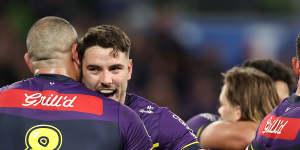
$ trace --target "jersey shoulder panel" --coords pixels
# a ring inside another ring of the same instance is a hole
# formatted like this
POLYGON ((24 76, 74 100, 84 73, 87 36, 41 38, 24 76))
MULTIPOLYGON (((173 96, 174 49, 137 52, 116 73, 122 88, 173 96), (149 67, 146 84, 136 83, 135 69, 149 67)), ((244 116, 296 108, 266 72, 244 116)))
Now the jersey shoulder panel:
MULTIPOLYGON (((131 109, 135 110, 139 110, 144 108, 148 108, 146 107, 149 106, 148 109, 151 110, 158 111, 160 107, 156 104, 147 99, 140 96, 134 94, 128 93, 126 96, 126 100, 125 104, 131 108, 131 109)), ((147 112, 150 114, 151 112, 152 111, 147 112)))
POLYGON ((133 94, 127 94, 126 98, 126 102, 125 104, 137 113, 145 125, 146 128, 151 137, 151 138, 154 143, 158 143, 158 142, 160 135, 159 127, 160 125, 160 118, 161 114, 163 111, 163 109, 156 104, 155 104, 144 98, 133 94))
POLYGON ((263 148, 268 149, 292 149, 292 148, 296 149, 300 149, 300 144, 296 141, 300 141, 300 135, 299 131, 300 127, 300 104, 296 102, 299 97, 295 95, 293 95, 287 99, 283 101, 270 113, 263 119, 258 128, 255 139, 252 142, 250 146, 254 148, 261 149, 263 148))
POLYGON ((4 86, 0 88, 0 93, 1 93, 6 90, 11 89, 19 88, 27 84, 25 83, 29 81, 27 80, 33 79, 31 78, 29 79, 28 79, 20 81, 15 82, 9 85, 4 86))

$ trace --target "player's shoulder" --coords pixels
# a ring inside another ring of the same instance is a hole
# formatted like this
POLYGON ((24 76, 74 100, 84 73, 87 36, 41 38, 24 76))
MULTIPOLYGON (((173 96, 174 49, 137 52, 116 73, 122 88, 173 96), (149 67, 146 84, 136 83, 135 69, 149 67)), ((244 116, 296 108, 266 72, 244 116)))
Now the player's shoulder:
POLYGON ((29 79, 18 81, 13 83, 9 85, 6 85, 0 88, 0 93, 1 93, 6 90, 13 89, 19 89, 24 88, 28 85, 29 81, 33 79, 34 78, 29 78, 29 79))
POLYGON ((194 116, 186 122, 197 122, 201 121, 200 122, 204 121, 208 122, 212 122, 216 121, 220 119, 220 116, 216 115, 217 114, 207 113, 202 113, 198 114, 194 116))
POLYGON ((127 94, 125 104, 136 112, 138 113, 141 118, 152 117, 152 119, 156 118, 156 122, 158 118, 161 122, 164 122, 164 120, 174 120, 178 121, 183 122, 181 118, 169 109, 166 107, 161 107, 145 98, 142 97, 134 94, 127 94))
POLYGON ((146 116, 151 116, 157 118, 161 120, 165 118, 171 118, 176 119, 180 117, 176 117, 178 116, 166 107, 161 107, 147 99, 137 95, 133 94, 127 94, 125 104, 139 114, 142 118, 146 116))
POLYGON ((148 105, 152 105, 154 107, 159 107, 158 105, 152 102, 146 98, 140 96, 132 93, 127 93, 125 103, 127 106, 144 107, 148 105))
POLYGON ((136 115, 136 112, 129 107, 125 105, 120 103, 121 102, 113 101, 112 103, 116 104, 118 107, 120 114, 124 116, 128 116, 128 114, 132 114, 136 115))
POLYGON ((279 116, 295 118, 300 118, 299 114, 300 110, 300 109, 298 109, 300 106, 300 97, 294 94, 289 97, 285 99, 278 105, 273 109, 269 115, 279 116))
POLYGON ((136 111, 138 113, 153 115, 154 114, 159 114, 163 109, 164 108, 160 107, 156 104, 145 98, 131 93, 127 93, 125 103, 125 105, 136 111))

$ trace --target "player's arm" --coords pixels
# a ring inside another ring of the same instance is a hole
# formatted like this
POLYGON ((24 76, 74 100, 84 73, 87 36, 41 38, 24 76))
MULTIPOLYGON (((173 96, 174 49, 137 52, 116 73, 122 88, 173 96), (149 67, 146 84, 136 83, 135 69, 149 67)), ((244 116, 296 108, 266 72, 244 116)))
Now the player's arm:
POLYGON ((210 124, 215 121, 219 120, 220 117, 217 115, 209 113, 201 113, 193 117, 187 121, 187 125, 193 130, 193 132, 197 137, 198 141, 200 141, 200 136, 203 130, 210 124))
POLYGON ((245 149, 250 142, 254 139, 255 135, 255 128, 256 124, 252 122, 246 121, 233 122, 221 121, 217 121, 207 126, 203 131, 200 138, 200 143, 204 148, 217 149, 245 149))
POLYGON ((160 126, 159 133, 160 131, 159 144, 162 145, 158 148, 162 149, 167 150, 179 150, 177 149, 184 150, 196 150, 200 149, 200 147, 199 143, 196 138, 196 137, 192 132, 191 130, 183 120, 175 114, 170 111, 166 108, 163 108, 163 109, 160 116, 160 126))
POLYGON ((153 145, 150 137, 146 130, 146 129, 143 123, 137 114, 132 110, 128 107, 124 105, 121 105, 120 111, 119 116, 119 125, 121 129, 121 136, 123 140, 123 149, 126 150, 150 150, 152 146, 153 145))

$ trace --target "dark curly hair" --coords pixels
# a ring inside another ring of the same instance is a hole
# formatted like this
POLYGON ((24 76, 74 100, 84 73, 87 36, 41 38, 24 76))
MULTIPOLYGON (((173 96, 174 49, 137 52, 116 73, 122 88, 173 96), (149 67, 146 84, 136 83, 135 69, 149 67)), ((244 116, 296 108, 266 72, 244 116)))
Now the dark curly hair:
POLYGON ((252 60, 246 60, 242 65, 242 67, 252 67, 257 69, 265 73, 271 77, 273 81, 277 81, 280 80, 286 82, 290 91, 293 91, 296 85, 296 79, 293 73, 292 69, 278 61, 270 59, 256 59, 252 60))
POLYGON ((111 25, 100 25, 98 26, 89 28, 88 31, 78 42, 77 50, 78 52, 80 62, 82 62, 83 57, 85 52, 89 47, 96 46, 100 46, 104 48, 113 48, 115 55, 119 51, 123 52, 129 57, 131 43, 126 33, 119 28, 115 26, 111 25))

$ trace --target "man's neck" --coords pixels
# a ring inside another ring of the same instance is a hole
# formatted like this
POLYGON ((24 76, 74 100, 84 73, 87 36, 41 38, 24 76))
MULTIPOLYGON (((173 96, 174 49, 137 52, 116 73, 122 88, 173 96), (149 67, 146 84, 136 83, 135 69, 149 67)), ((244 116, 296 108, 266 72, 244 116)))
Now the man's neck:
POLYGON ((70 71, 66 70, 68 69, 62 68, 42 68, 40 69, 35 69, 34 71, 34 75, 43 74, 57 74, 66 76, 71 78, 76 81, 78 81, 78 77, 76 76, 74 72, 70 71))

